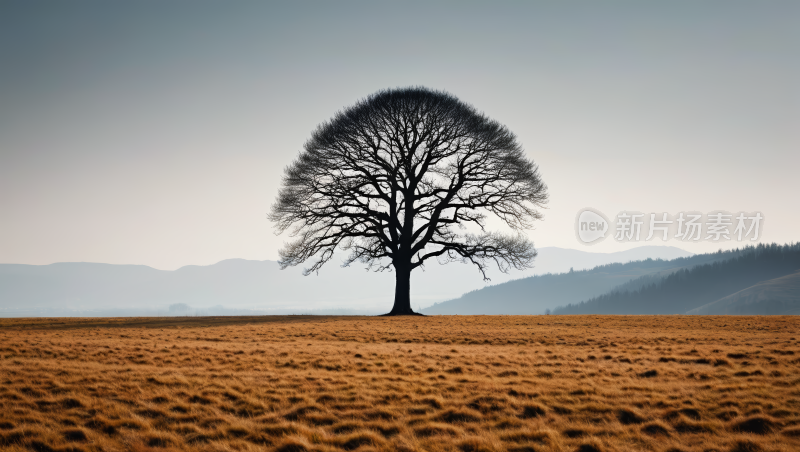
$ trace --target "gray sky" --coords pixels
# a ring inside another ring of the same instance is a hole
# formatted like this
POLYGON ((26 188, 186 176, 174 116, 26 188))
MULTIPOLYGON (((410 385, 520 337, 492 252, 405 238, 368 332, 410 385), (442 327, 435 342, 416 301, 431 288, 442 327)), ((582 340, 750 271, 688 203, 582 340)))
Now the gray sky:
MULTIPOLYGON (((798 241, 800 178, 800 4, 796 2, 405 2, 64 2, 6 1, 0 3, 0 262, 38 264, 71 261, 144 264, 163 269, 210 264, 226 258, 275 259, 284 237, 275 237, 265 215, 276 194, 283 168, 293 160, 316 125, 356 100, 382 88, 421 85, 449 91, 510 128, 539 166, 552 197, 543 222, 529 235, 537 245, 585 249, 576 239, 572 224, 579 209, 591 206, 611 216, 624 209, 648 212, 711 211, 760 211, 766 217, 761 242, 798 241)), ((701 253, 738 244, 692 243, 672 240, 662 243, 701 253)), ((607 240, 586 250, 611 253, 634 246, 607 240)))

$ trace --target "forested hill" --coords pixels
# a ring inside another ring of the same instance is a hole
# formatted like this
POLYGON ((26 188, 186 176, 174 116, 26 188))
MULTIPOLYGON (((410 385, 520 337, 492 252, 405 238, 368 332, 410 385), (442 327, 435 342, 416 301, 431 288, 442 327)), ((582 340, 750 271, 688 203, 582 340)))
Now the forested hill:
POLYGON ((666 260, 656 259, 649 259, 624 263, 615 263, 597 266, 590 270, 574 271, 566 273, 541 275, 515 280, 466 293, 460 298, 436 304, 421 311, 425 314, 434 315, 511 315, 544 314, 548 310, 571 303, 576 303, 605 293, 622 284, 631 284, 640 277, 646 275, 656 281, 675 270, 735 257, 740 251, 720 251, 720 252, 666 260))
POLYGON ((743 290, 692 310, 686 313, 692 315, 800 315, 800 271, 791 274, 770 280, 760 282, 743 290))
MULTIPOLYGON (((800 270, 800 243, 787 245, 760 245, 739 250, 737 254, 728 259, 678 270, 655 282, 640 285, 640 287, 630 290, 618 289, 577 304, 572 304, 555 309, 553 314, 682 314, 740 291, 761 282, 791 274, 800 270)), ((628 285, 635 286, 638 282, 634 280, 628 285)))

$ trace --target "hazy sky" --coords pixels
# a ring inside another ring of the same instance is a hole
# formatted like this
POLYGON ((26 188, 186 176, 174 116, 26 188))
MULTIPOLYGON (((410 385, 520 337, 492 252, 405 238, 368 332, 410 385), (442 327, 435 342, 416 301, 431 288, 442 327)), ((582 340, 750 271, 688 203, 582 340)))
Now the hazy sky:
MULTIPOLYGON (((226 258, 275 259, 284 237, 275 237, 266 215, 278 189, 283 168, 293 160, 316 125, 358 99, 383 88, 418 85, 449 91, 509 127, 539 166, 552 198, 544 220, 529 234, 536 244, 607 252, 633 247, 609 240, 587 249, 577 242, 572 224, 579 209, 589 206, 612 216, 622 210, 674 213, 691 210, 760 211, 766 217, 761 241, 797 242, 800 222, 800 2, 695 2, 306 2, 0 1, 0 262, 39 264, 68 261, 144 264, 163 269, 210 264, 226 258)), ((664 242, 696 253, 720 248, 720 244, 664 242)))

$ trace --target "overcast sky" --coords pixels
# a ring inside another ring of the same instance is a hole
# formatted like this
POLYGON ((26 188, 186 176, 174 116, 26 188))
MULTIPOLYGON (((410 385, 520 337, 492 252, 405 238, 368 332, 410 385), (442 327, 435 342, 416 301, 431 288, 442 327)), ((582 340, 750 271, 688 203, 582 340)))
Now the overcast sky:
MULTIPOLYGON (((211 264, 227 258, 274 259, 285 237, 276 237, 266 215, 278 189, 283 168, 292 161, 319 122, 379 89, 415 85, 447 90, 510 128, 539 167, 552 197, 544 219, 529 235, 537 245, 611 252, 638 246, 608 240, 587 249, 577 241, 573 226, 578 210, 591 206, 611 217, 621 210, 676 213, 680 211, 759 211, 766 217, 761 242, 787 242, 800 240, 800 85, 800 2, 695 2, 308 2, 0 1, 0 262, 38 264, 68 261, 144 264, 162 269, 211 264)), ((737 243, 689 243, 672 240, 662 243, 698 252, 734 247, 737 243)))

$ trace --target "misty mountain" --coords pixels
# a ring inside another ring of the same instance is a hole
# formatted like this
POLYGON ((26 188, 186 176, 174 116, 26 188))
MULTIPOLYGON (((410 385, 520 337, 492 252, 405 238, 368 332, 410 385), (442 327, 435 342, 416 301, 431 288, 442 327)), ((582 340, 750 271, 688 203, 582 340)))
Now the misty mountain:
MULTIPOLYGON (((68 315, 73 312, 89 315, 95 311, 103 311, 107 315, 150 315, 167 310, 170 305, 185 304, 191 309, 180 312, 204 313, 217 312, 241 313, 246 310, 292 313, 340 310, 357 310, 361 313, 377 313, 389 311, 393 298, 394 274, 369 272, 355 264, 347 268, 337 265, 341 260, 335 258, 317 274, 303 276, 299 267, 280 270, 277 262, 231 259, 207 266, 186 266, 173 271, 159 270, 140 265, 117 265, 94 263, 59 263, 48 265, 0 264, 0 315, 68 315)), ((647 246, 616 253, 596 253, 551 247, 540 248, 535 269, 505 275, 496 270, 488 272, 493 284, 533 273, 558 272, 592 267, 603 263, 627 261, 644 257, 667 258, 692 254, 674 247, 647 246)), ((474 266, 456 263, 441 265, 434 263, 412 273, 412 306, 416 308, 452 298, 487 285, 474 266)))
POLYGON ((659 259, 648 259, 624 263, 614 263, 596 266, 590 270, 571 271, 566 273, 538 275, 491 286, 467 293, 459 298, 440 303, 423 310, 423 313, 432 315, 473 314, 500 315, 543 314, 548 310, 571 303, 577 303, 608 292, 617 287, 637 287, 635 281, 642 277, 644 281, 657 281, 677 270, 731 257, 733 252, 718 252, 720 253, 698 255, 667 260, 659 259))
POLYGON ((793 274, 800 270, 800 244, 784 245, 771 244, 745 248, 731 253, 724 259, 690 268, 682 268, 655 282, 647 280, 643 283, 634 281, 639 287, 622 287, 580 303, 568 305, 554 310, 554 314, 684 314, 688 312, 708 314, 728 314, 740 308, 744 311, 766 311, 768 306, 768 289, 772 288, 774 294, 781 294, 780 303, 771 305, 776 314, 793 309, 794 303, 780 304, 788 301, 792 294, 794 279, 775 280, 782 277, 793 274), (765 297, 759 303, 759 294, 763 292, 765 297), (764 303, 760 308, 752 304, 764 303))

